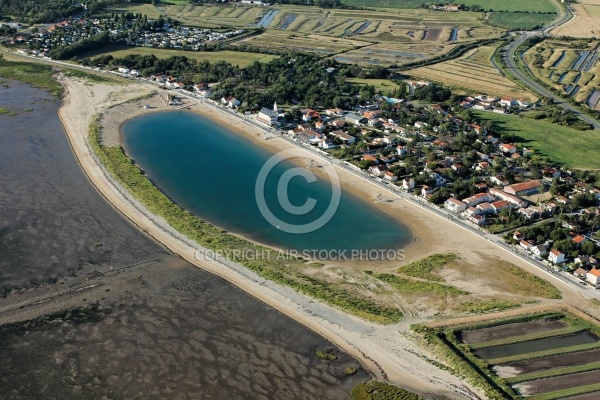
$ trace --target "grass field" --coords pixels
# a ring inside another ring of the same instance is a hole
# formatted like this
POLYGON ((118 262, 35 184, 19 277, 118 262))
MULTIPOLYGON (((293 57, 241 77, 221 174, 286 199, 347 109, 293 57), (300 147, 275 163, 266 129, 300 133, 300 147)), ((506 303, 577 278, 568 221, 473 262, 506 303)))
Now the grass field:
POLYGON ((518 137, 520 141, 528 147, 534 148, 536 152, 547 156, 554 160, 563 164, 567 167, 589 169, 595 170, 600 169, 600 159, 598 155, 600 151, 600 133, 593 131, 583 131, 561 126, 545 121, 536 120, 509 115, 505 115, 488 112, 473 110, 474 114, 483 121, 488 120, 494 121, 501 131, 513 134, 518 137))
POLYGON ((401 65, 405 63, 412 62, 442 54, 455 46, 434 43, 430 44, 422 42, 420 43, 409 43, 403 44, 389 43, 363 47, 359 49, 351 50, 341 54, 337 54, 335 58, 338 62, 349 62, 361 64, 390 65, 401 65))
POLYGON ((113 12, 118 13, 124 13, 131 12, 135 14, 137 13, 146 14, 148 18, 153 19, 157 19, 160 17, 160 13, 157 8, 150 4, 120 4, 106 9, 101 12, 104 14, 109 14, 113 12))
POLYGON ((482 93, 504 97, 536 99, 534 95, 526 91, 509 79, 503 76, 500 71, 495 68, 490 60, 497 47, 494 46, 483 46, 470 51, 461 57, 453 60, 405 71, 410 75, 447 84, 452 86, 464 88, 471 92, 482 93))
MULTIPOLYGON (((517 0, 463 0, 459 2, 467 6, 476 5, 481 6, 483 10, 513 11, 534 12, 555 12, 556 8, 553 5, 551 0, 529 0, 525 1, 517 0)), ((430 4, 435 2, 428 0, 342 0, 342 3, 351 6, 358 7, 381 8, 417 8, 422 6, 422 4, 430 4)), ((448 1, 439 1, 438 3, 444 2, 451 3, 448 1)))
POLYGON ((186 25, 210 28, 231 27, 237 27, 246 28, 255 26, 258 21, 265 11, 262 7, 241 7, 212 6, 197 6, 186 4, 177 5, 163 6, 161 8, 171 17, 181 22, 186 25))
POLYGON ((206 60, 212 63, 222 60, 241 67, 244 67, 256 61, 263 62, 267 62, 277 57, 276 56, 253 53, 230 51, 206 52, 199 52, 175 50, 159 49, 144 47, 136 47, 111 45, 98 50, 81 54, 79 58, 83 58, 88 57, 92 58, 100 55, 109 54, 116 58, 122 58, 131 54, 150 55, 154 55, 159 58, 167 58, 173 56, 185 56, 191 59, 200 60, 206 60))
POLYGON ((306 52, 317 53, 323 55, 328 55, 343 52, 364 46, 368 46, 372 43, 358 40, 337 38, 336 39, 316 34, 295 34, 283 31, 270 30, 260 35, 251 37, 234 42, 237 45, 247 45, 265 48, 288 50, 296 50, 306 52))
POLYGON ((520 13, 498 12, 488 12, 487 22, 491 25, 511 30, 530 30, 542 25, 550 21, 557 16, 553 13, 544 13, 540 14, 530 13, 520 13))
POLYGON ((399 86, 389 80, 385 79, 371 79, 349 78, 348 82, 359 85, 370 85, 374 86, 376 90, 380 93, 385 93, 385 92, 399 88, 399 86))

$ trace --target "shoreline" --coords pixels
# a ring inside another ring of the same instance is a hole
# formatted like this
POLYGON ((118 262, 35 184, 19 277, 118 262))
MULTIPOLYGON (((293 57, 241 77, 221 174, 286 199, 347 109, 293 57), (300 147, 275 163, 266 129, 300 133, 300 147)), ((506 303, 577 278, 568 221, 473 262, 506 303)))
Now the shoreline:
MULTIPOLYGON (((124 93, 129 86, 116 88, 105 85, 88 86, 75 80, 60 78, 66 89, 63 103, 59 110, 59 115, 74 153, 82 169, 97 189, 115 208, 140 229, 191 264, 218 276, 317 333, 357 359, 377 379, 386 381, 423 395, 433 395, 451 399, 482 398, 478 391, 465 382, 425 361, 419 354, 428 353, 397 329, 408 329, 409 320, 395 325, 381 326, 364 321, 300 294, 292 290, 259 277, 244 267, 206 260, 198 261, 194 255, 199 246, 195 246, 155 216, 151 215, 121 187, 119 188, 99 163, 86 141, 90 117, 122 102, 110 95, 111 91, 124 93), (92 97, 99 93, 106 101, 100 102, 92 97)), ((136 84, 137 89, 148 86, 136 84)))

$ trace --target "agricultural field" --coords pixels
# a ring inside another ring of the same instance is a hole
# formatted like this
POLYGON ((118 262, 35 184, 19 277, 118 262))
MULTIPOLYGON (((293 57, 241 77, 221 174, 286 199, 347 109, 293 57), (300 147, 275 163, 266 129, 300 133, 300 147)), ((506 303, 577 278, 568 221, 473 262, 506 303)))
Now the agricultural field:
POLYGON ((248 28, 255 27, 265 12, 265 9, 261 7, 225 6, 198 6, 187 4, 171 5, 161 6, 161 9, 169 16, 179 21, 185 25, 202 27, 207 28, 216 28, 231 27, 248 28))
POLYGON ((582 394, 593 393, 600 397, 599 369, 600 341, 598 334, 600 327, 594 323, 573 314, 562 312, 521 316, 474 325, 450 327, 436 330, 453 353, 469 360, 475 374, 487 376, 487 383, 506 399, 526 398, 551 400, 582 394))
POLYGON ((428 66, 405 71, 406 73, 416 77, 439 82, 464 89, 471 93, 483 93, 503 97, 520 98, 532 100, 536 99, 534 95, 526 91, 511 80, 507 78, 492 64, 491 59, 496 49, 495 45, 484 46, 471 50, 460 58, 428 66))
POLYGON ((580 0, 572 4, 575 14, 575 18, 565 24, 555 28, 550 32, 554 35, 561 36, 561 35, 581 38, 587 38, 597 36, 600 32, 600 2, 597 0, 580 0))
POLYGON ((549 22, 556 17, 556 13, 516 13, 497 11, 488 12, 486 21, 493 26, 511 30, 530 30, 535 29, 549 22))
MULTIPOLYGON (((478 5, 485 11, 493 10, 498 11, 511 11, 534 12, 556 12, 556 9, 551 0, 529 0, 525 1, 519 0, 463 0, 458 3, 468 6, 478 5)), ((342 3, 349 6, 358 7, 381 8, 420 8, 423 4, 440 3, 453 3, 449 1, 412 0, 342 0, 342 3)))
POLYGON ((386 65, 400 65, 404 63, 416 61, 443 54, 452 47, 439 44, 426 44, 422 43, 408 44, 380 44, 369 46, 339 54, 334 57, 337 62, 343 62, 363 64, 386 65))
POLYGON ((150 4, 120 4, 108 8, 102 11, 103 14, 109 14, 113 12, 118 13, 125 13, 130 12, 136 14, 138 13, 145 14, 152 19, 157 19, 160 17, 160 13, 157 8, 150 4))
POLYGON ((327 56, 335 56, 341 62, 381 65, 398 65, 443 53, 460 43, 500 36, 502 30, 485 24, 481 13, 471 12, 450 13, 433 11, 426 9, 404 9, 400 11, 382 10, 366 11, 360 10, 324 9, 316 7, 285 5, 270 7, 169 5, 161 7, 168 15, 188 25, 212 28, 263 28, 265 33, 231 42, 232 45, 249 46, 272 49, 291 49, 314 52, 327 56))
POLYGON ((534 75, 544 83, 561 91, 563 96, 571 97, 591 108, 599 109, 600 105, 598 101, 600 94, 596 89, 600 84, 600 66, 597 61, 600 56, 600 42, 584 40, 578 41, 564 41, 556 39, 548 39, 527 50, 524 55, 524 59, 534 75))
POLYGON ((256 61, 263 62, 268 62, 277 57, 276 56, 253 53, 249 53, 233 51, 199 52, 150 48, 148 47, 137 47, 114 45, 110 45, 99 50, 81 54, 79 58, 83 58, 87 57, 92 58, 97 56, 110 54, 115 58, 122 58, 131 54, 150 55, 154 55, 159 58, 167 58, 173 56, 185 56, 189 58, 201 61, 206 60, 212 63, 219 61, 225 61, 237 66, 244 67, 251 64, 256 61))
POLYGON ((358 85, 369 85, 374 86, 376 91, 379 93, 385 93, 394 90, 399 89, 399 85, 389 80, 385 79, 367 79, 355 78, 351 78, 346 80, 349 82, 358 85))
POLYGON ((288 50, 294 50, 315 53, 326 56, 335 54, 362 47, 371 45, 371 43, 363 41, 351 39, 333 38, 316 34, 299 35, 287 32, 275 31, 268 31, 260 35, 249 37, 235 42, 239 46, 246 45, 273 49, 288 50))
POLYGON ((575 129, 554 124, 548 121, 526 118, 513 115, 499 114, 491 112, 473 110, 473 114, 483 122, 487 120, 492 120, 502 133, 511 134, 515 136, 519 142, 529 148, 533 148, 537 154, 543 155, 562 164, 567 167, 597 170, 600 169, 600 159, 598 155, 600 151, 600 133, 593 130, 582 131, 575 129))

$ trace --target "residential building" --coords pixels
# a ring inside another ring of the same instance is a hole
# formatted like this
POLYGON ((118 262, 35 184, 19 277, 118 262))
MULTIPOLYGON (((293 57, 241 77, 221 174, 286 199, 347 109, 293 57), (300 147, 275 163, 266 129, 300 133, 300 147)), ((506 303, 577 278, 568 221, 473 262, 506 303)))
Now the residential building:
POLYGON ((384 179, 390 181, 390 182, 394 182, 398 180, 398 178, 394 173, 390 171, 386 171, 384 175, 384 179))
POLYGON ((241 103, 239 100, 233 97, 227 96, 229 97, 223 97, 221 100, 222 104, 223 104, 230 108, 237 108, 241 103))
POLYGON ((344 116, 344 120, 349 123, 356 125, 360 125, 366 122, 368 120, 362 116, 353 113, 349 113, 344 116))
POLYGON ((331 135, 338 138, 342 141, 348 144, 351 144, 355 142, 355 137, 350 135, 347 133, 341 130, 337 130, 333 132, 332 131, 331 135))
POLYGON ((467 198, 466 198, 462 200, 468 207, 475 206, 481 203, 485 202, 489 202, 494 200, 494 198, 491 194, 487 193, 479 193, 467 198))
POLYGON ((273 125, 277 125, 277 121, 279 117, 279 114, 273 110, 264 107, 259 111, 258 115, 258 119, 259 121, 271 126, 273 125))
POLYGON ((410 178, 408 179, 403 179, 402 182, 402 188, 407 191, 410 190, 414 189, 415 185, 415 183, 414 179, 410 178))
POLYGON ((564 262, 566 258, 565 259, 565 254, 555 249, 554 249, 552 250, 551 250, 548 256, 548 260, 554 264, 559 264, 564 262))
POLYGON ((600 270, 595 268, 594 268, 587 272, 586 277, 587 281, 592 285, 597 286, 600 282, 600 270))
POLYGON ((527 202, 520 198, 511 194, 509 194, 502 190, 496 188, 492 188, 488 191, 491 195, 506 201, 509 203, 519 207, 523 207, 527 206, 527 202))
POLYGON ((457 213, 459 213, 465 210, 466 210, 467 206, 465 203, 455 198, 450 198, 446 200, 444 204, 444 208, 448 209, 450 211, 457 213))

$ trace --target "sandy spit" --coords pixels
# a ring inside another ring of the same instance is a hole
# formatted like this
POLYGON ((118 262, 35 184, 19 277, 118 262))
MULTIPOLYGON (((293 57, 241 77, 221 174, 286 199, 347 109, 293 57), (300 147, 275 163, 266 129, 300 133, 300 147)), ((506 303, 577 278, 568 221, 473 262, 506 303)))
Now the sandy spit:
MULTIPOLYGON (((427 362, 425 358, 436 358, 411 340, 409 326, 412 321, 406 320, 397 325, 383 326, 368 323, 299 294, 290 289, 265 280, 241 266, 225 261, 197 260, 196 253, 204 250, 172 229, 160 218, 150 213, 110 176, 93 153, 86 139, 90 118, 97 113, 104 113, 103 124, 116 135, 114 128, 125 120, 145 112, 142 105, 155 100, 158 111, 164 102, 158 97, 140 102, 115 106, 156 88, 148 84, 135 84, 120 86, 102 84, 92 85, 61 76, 66 93, 59 115, 73 150, 83 170, 100 193, 137 227, 192 264, 220 277, 328 339, 356 358, 378 379, 382 379, 429 397, 456 399, 479 399, 484 397, 479 391, 447 372, 427 362)), ((465 237, 466 233, 448 222, 433 217, 406 202, 399 206, 394 201, 386 211, 398 216, 409 225, 419 240, 407 250, 407 257, 421 258, 431 252, 438 252, 457 248, 455 243, 442 244, 438 237, 448 234, 455 240, 465 237)), ((355 186, 355 192, 371 200, 380 193, 364 181, 350 175, 341 177, 345 186, 355 186)), ((243 123, 218 114, 209 106, 198 105, 196 110, 237 131, 243 123)), ((257 140, 261 145, 276 146, 280 149, 288 148, 286 143, 278 140, 257 140)), ((243 132, 256 138, 257 133, 244 123, 243 132)), ((105 143, 114 144, 113 139, 105 137, 105 143)))

